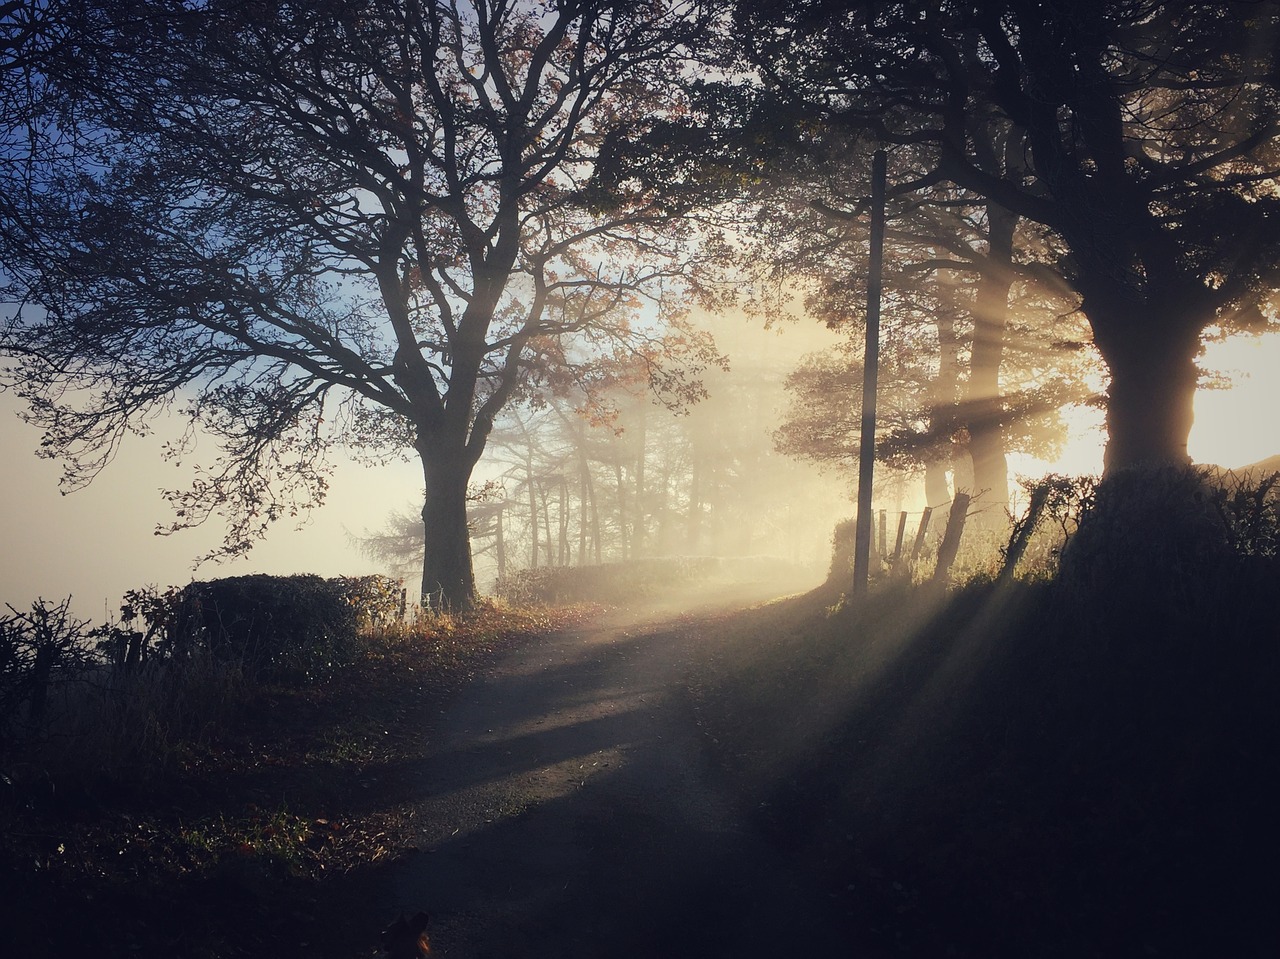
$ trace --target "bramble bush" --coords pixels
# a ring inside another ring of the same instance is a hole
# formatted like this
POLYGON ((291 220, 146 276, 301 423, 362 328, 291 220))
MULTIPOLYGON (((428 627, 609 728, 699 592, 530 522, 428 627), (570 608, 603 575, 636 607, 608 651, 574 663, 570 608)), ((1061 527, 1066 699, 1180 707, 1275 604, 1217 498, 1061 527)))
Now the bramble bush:
POLYGON ((384 629, 400 617, 401 585, 382 576, 335 578, 254 575, 202 582, 162 590, 151 585, 125 594, 117 622, 94 627, 69 615, 70 599, 54 604, 39 599, 27 613, 12 609, 0 619, 0 757, 6 767, 25 762, 80 768, 118 768, 142 759, 161 762, 181 743, 199 742, 228 719, 249 688, 258 683, 312 684, 356 657, 360 633, 384 629))
POLYGON ((1054 578, 1061 588, 1092 594, 1095 600, 1120 596, 1129 604, 1147 594, 1167 594, 1171 584, 1183 583, 1180 595, 1219 602, 1216 584, 1254 576, 1280 553, 1280 473, 1256 479, 1196 466, 1183 469, 1131 470, 1107 478, 1050 476, 1024 485, 1033 497, 1039 492, 1046 504, 1033 540, 1037 547, 1024 564, 1041 578, 1054 578))

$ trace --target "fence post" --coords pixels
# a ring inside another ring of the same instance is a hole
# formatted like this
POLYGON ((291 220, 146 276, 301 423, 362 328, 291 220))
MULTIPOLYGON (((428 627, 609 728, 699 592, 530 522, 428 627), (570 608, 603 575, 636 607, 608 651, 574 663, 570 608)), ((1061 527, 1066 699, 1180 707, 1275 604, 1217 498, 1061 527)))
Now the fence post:
POLYGON ((1012 578, 1016 566, 1022 557, 1047 505, 1048 486, 1042 485, 1032 488, 1027 513, 1022 520, 1016 523, 1009 543, 1005 551, 1004 562, 997 580, 1003 582, 1012 578))
POLYGON ((902 511, 900 515, 896 535, 895 545, 890 567, 890 572, 893 573, 897 570, 901 557, 905 531, 908 515, 906 511, 902 511))
POLYGON ((923 512, 919 527, 914 540, 912 551, 910 556, 909 565, 913 566, 917 563, 923 547, 933 510, 933 507, 926 506, 923 512))
POLYGON ((887 559, 888 555, 887 542, 887 513, 885 509, 881 509, 878 516, 879 522, 879 553, 882 559, 887 559))
POLYGON ((968 493, 957 491, 952 502, 945 532, 939 548, 938 559, 933 578, 934 582, 946 580, 957 554, 971 497, 968 493))

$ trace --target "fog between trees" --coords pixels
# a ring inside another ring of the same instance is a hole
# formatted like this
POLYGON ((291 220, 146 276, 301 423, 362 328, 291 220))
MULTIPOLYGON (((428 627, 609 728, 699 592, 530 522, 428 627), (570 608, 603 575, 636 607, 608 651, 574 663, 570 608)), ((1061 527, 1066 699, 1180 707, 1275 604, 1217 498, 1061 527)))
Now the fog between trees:
MULTIPOLYGON (((841 337, 816 325, 782 321, 766 329, 760 318, 699 316, 698 325, 713 332, 726 356, 727 364, 701 375, 708 395, 696 402, 669 406, 651 390, 642 367, 620 370, 615 382, 590 402, 580 391, 545 396, 504 416, 495 427, 483 480, 473 485, 469 512, 478 582, 486 590, 500 576, 524 568, 605 563, 661 556, 774 556, 811 568, 817 577, 826 569, 834 521, 851 513, 855 472, 838 465, 825 473, 778 451, 774 433, 782 428, 790 402, 787 376, 807 349, 832 350, 841 337)), ((360 546, 411 581, 420 563, 422 532, 412 504, 407 504, 379 531, 366 531, 360 546)))

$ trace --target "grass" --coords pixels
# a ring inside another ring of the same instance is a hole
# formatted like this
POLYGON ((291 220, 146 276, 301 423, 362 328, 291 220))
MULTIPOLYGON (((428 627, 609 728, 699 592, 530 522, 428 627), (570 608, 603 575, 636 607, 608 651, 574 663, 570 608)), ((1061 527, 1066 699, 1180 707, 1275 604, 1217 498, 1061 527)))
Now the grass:
POLYGON ((579 619, 587 610, 521 611, 484 605, 473 617, 439 617, 363 635, 355 661, 314 686, 219 685, 209 690, 188 676, 187 686, 153 692, 153 702, 129 705, 129 716, 103 716, 101 698, 87 696, 63 705, 87 711, 64 719, 49 739, 6 754, 6 784, 0 804, 0 924, 15 955, 71 955, 89 947, 99 956, 275 956, 305 951, 310 957, 373 955, 372 944, 352 941, 351 926, 340 921, 393 859, 412 853, 412 766, 422 747, 422 733, 455 692, 506 648, 579 619), (91 743, 110 754, 88 763, 91 743), (181 697, 205 689, 199 708, 181 697))
POLYGON ((1275 559, 1254 556, 1189 581, 1155 581, 1149 570, 1106 588, 1059 582, 978 583, 948 592, 911 585, 888 586, 861 604, 839 604, 836 591, 820 592, 742 615, 707 650, 690 692, 713 755, 776 841, 848 917, 851 935, 873 934, 887 954, 964 957, 1261 956, 1277 954, 1271 907, 1280 888, 1274 863, 1274 796, 1265 773, 1280 757, 1274 690, 1279 680, 1274 591, 1280 572, 1275 559))

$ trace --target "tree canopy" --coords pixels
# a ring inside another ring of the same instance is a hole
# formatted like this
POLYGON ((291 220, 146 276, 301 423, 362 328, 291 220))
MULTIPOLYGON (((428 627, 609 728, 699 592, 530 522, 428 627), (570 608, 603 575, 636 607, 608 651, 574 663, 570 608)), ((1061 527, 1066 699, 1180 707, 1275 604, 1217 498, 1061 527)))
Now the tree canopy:
POLYGON ((836 2, 832 0, 744 0, 736 6, 739 45, 772 100, 792 103, 841 137, 850 129, 916 157, 915 174, 897 183, 901 193, 948 181, 1051 230, 1063 245, 1051 263, 1076 289, 1110 376, 1107 468, 1185 461, 1201 334, 1212 324, 1258 329, 1275 320, 1268 307, 1280 254, 1276 53, 1280 11, 1276 3, 1226 0, 1205 3, 1102 0, 1086 2, 836 2), (1021 147, 1011 157, 994 146, 1012 141, 1021 147))
MULTIPOLYGON (((323 498, 325 451, 339 441, 379 456, 414 449, 424 462, 427 538, 423 593, 464 605, 474 590, 465 526, 466 484, 499 411, 534 379, 582 364, 599 351, 645 351, 657 335, 638 310, 688 275, 687 223, 650 192, 614 190, 606 204, 587 195, 599 150, 614 128, 636 129, 682 105, 679 51, 703 30, 705 14, 694 4, 391 0, 185 4, 168 0, 52 1, 75 39, 40 65, 54 87, 31 134, 18 203, 5 216, 2 253, 17 316, 4 329, 3 347, 21 358, 13 378, 45 432, 44 452, 63 458, 71 485, 88 480, 110 459, 124 434, 172 404, 222 443, 225 454, 175 499, 178 527, 222 511, 230 521, 226 551, 239 552, 272 520, 323 498)), ((685 340, 696 360, 710 356, 706 342, 685 340)))

